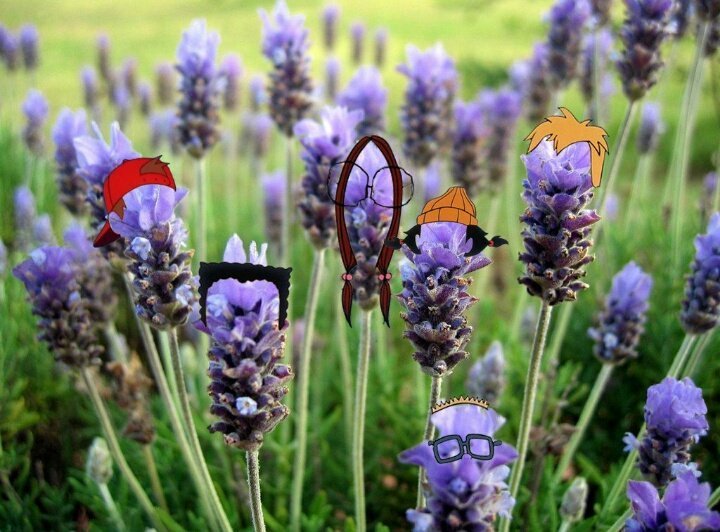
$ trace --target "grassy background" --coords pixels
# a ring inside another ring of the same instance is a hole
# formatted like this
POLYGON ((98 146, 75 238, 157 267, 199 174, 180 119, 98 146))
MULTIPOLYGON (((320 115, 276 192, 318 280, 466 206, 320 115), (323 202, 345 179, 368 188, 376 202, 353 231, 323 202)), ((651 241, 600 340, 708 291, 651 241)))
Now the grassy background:
MULTIPOLYGON (((642 216, 630 226, 624 204, 636 163, 633 136, 618 181, 620 219, 609 222, 596 262, 587 269, 591 289, 580 295, 561 356, 563 362, 557 395, 577 376, 563 421, 574 422, 598 370, 586 332, 614 273, 632 259, 655 276, 652 305, 639 359, 616 371, 580 450, 576 467, 591 483, 591 508, 610 487, 622 459, 622 434, 640 427, 646 387, 661 380, 683 336, 676 317, 682 295, 682 276, 670 273, 670 240, 660 199, 693 44, 688 36, 677 46, 668 43, 665 52, 673 67, 649 99, 660 98, 669 132, 664 136, 652 177, 653 195, 641 207, 642 216)), ((23 502, 21 512, 0 498, 0 528, 13 530, 82 528, 89 518, 100 530, 110 526, 99 496, 82 472, 86 449, 98 431, 87 399, 76 390, 72 376, 55 368, 45 347, 34 341, 35 328, 19 282, 7 277, 0 324, 0 471, 5 472, 23 502)), ((259 7, 272 8, 272 2, 108 2, 31 1, 0 7, 0 21, 12 29, 27 21, 37 24, 41 38, 41 65, 33 83, 50 99, 52 121, 61 107, 82 105, 79 69, 95 62, 94 40, 101 31, 110 35, 114 65, 131 56, 138 60, 140 77, 152 80, 157 61, 173 61, 179 36, 193 18, 204 17, 222 36, 221 53, 239 52, 249 73, 264 73, 269 66, 260 53, 259 7)), ((351 77, 349 32, 353 20, 365 21, 370 37, 377 26, 389 28, 388 60, 383 72, 390 94, 388 114, 392 136, 400 136, 398 117, 405 80, 393 67, 403 60, 406 43, 423 48, 441 40, 461 71, 463 96, 470 97, 483 87, 501 84, 508 64, 531 53, 533 43, 547 33, 541 17, 551 2, 447 0, 398 3, 373 0, 339 3, 342 8, 337 56, 343 61, 342 81, 351 77)), ((405 530, 404 512, 414 501, 416 470, 396 462, 397 453, 419 441, 428 376, 419 378, 409 345, 402 338, 398 304, 393 302, 392 329, 379 334, 380 319, 374 322, 376 348, 370 374, 366 450, 368 522, 405 530)), ((314 359, 309 468, 305 504, 306 530, 343 529, 352 510, 351 480, 342 406, 343 384, 337 355, 339 327, 335 326, 338 257, 331 252, 318 315, 318 345, 314 359)), ((503 341, 508 361, 508 389, 498 409, 509 421, 499 436, 505 441, 515 440, 528 354, 528 343, 511 339, 509 322, 520 288, 512 282, 512 260, 519 247, 519 224, 504 233, 512 243, 491 268, 474 276, 491 275, 504 281, 500 290, 488 290, 472 314, 475 331, 470 355, 474 361, 495 338, 503 341)), ((219 256, 229 235, 236 231, 245 241, 263 239, 257 176, 249 175, 247 161, 224 158, 221 145, 210 156, 211 202, 209 257, 219 256)), ((4 242, 12 242, 12 190, 22 181, 25 156, 19 139, 21 95, 33 82, 22 73, 0 80, 0 170, 4 184, 0 189, 0 230, 4 242)), ((705 227, 698 210, 699 178, 712 168, 711 154, 718 144, 717 101, 712 96, 718 65, 708 68, 693 146, 682 264, 688 264, 693 253, 692 236, 705 227)), ((159 424, 155 454, 174 519, 188 529, 201 529, 195 497, 183 470, 176 467, 180 458, 159 399, 153 408, 159 424)), ((262 454, 264 501, 270 529, 284 530, 293 450, 288 436, 292 418, 270 436, 262 454)), ((244 458, 201 430, 201 440, 233 523, 248 528, 249 519, 243 498, 244 458)), ((713 377, 720 366, 717 342, 711 342, 698 383, 704 389, 712 431, 693 452, 713 487, 720 485, 719 467, 713 459, 720 450, 717 432, 720 389, 713 377)), ((527 518, 514 524, 519 529, 553 530, 558 525, 556 510, 565 487, 546 488, 527 518)), ((293 304, 296 318, 303 308, 311 258, 311 249, 298 230, 293 251, 293 304)), ((321 2, 291 2, 291 9, 306 14, 313 42, 313 71, 321 81, 324 61, 320 29, 321 2)), ((110 487, 131 529, 138 529, 143 517, 132 496, 116 476, 110 487)), ((68 217, 56 206, 54 186, 47 186, 39 208, 53 216, 58 237, 68 217)), ((135 113, 127 130, 137 149, 148 155, 148 130, 141 116, 135 113)), ((134 349, 139 347, 126 302, 120 301, 118 323, 134 349)), ((606 127, 612 139, 626 106, 618 88, 606 127)), ((446 389, 454 395, 462 392, 471 360, 461 364, 446 389)), ((170 159, 181 183, 191 186, 191 164, 180 157, 170 159)), ((148 485, 138 448, 125 441, 124 446, 144 485, 148 485)), ((581 116, 584 106, 574 86, 561 101, 581 116)), ((283 143, 276 137, 268 169, 282 168, 283 143)), ((201 356, 187 359, 199 384, 205 359, 201 356)), ((237 135, 240 125, 238 116, 223 116, 223 127, 237 135)), ((347 331, 351 358, 355 358, 357 326, 347 331)), ((199 393, 197 427, 209 424, 199 393)), ((106 133, 112 110, 105 108, 103 129, 106 133)), ((49 183, 53 176, 49 163, 41 171, 49 183)), ((486 211, 487 197, 478 204, 480 214, 486 211)), ((115 411, 117 427, 122 425, 122 412, 115 411)), ((517 143, 515 161, 525 145, 517 143)), ((615 25, 623 18, 617 5, 615 25)), ((368 39, 364 57, 373 52, 368 39)), ((590 529, 590 519, 577 529, 590 529)), ((521 133, 532 126, 520 124, 521 133)))

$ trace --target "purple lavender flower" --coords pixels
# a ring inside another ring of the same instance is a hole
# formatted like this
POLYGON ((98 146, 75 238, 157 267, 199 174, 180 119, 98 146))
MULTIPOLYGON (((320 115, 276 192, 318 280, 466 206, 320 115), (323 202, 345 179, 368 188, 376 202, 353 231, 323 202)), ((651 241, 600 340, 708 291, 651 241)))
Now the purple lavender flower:
POLYGON ((657 81, 658 72, 663 65, 660 52, 660 46, 669 33, 668 24, 675 5, 674 0, 626 0, 628 11, 624 24, 620 32, 621 38, 625 46, 622 56, 616 63, 623 85, 624 94, 632 101, 642 98, 657 81))
POLYGON ((24 65, 27 70, 34 70, 38 67, 39 47, 39 35, 36 26, 31 24, 25 24, 20 28, 19 37, 19 41, 24 65))
POLYGON ((676 0, 676 6, 670 20, 670 30, 674 39, 679 40, 684 36, 692 18, 692 0, 676 0))
POLYGON ((8 261, 8 255, 7 248, 1 238, 0 240, 0 278, 4 278, 6 273, 8 261))
POLYGON ((41 92, 35 89, 30 89, 22 106, 26 119, 26 123, 23 132, 23 138, 28 149, 35 155, 41 155, 44 149, 43 127, 48 115, 49 107, 47 101, 41 92))
POLYGON ((265 88, 266 84, 263 77, 259 75, 254 75, 250 80, 249 84, 250 104, 250 108, 253 113, 256 113, 260 111, 262 107, 267 101, 267 94, 265 88))
MULTIPOLYGON (((429 482, 426 508, 407 510, 407 520, 414 525, 414 531, 444 530, 493 530, 493 524, 499 515, 508 518, 515 503, 509 492, 505 481, 510 471, 508 464, 517 459, 517 452, 512 446, 504 442, 495 448, 493 458, 489 460, 476 460, 466 454, 461 459, 448 463, 438 463, 427 440, 400 454, 399 459, 402 463, 410 463, 425 468, 429 482)), ((506 421, 492 409, 486 410, 474 405, 463 404, 443 409, 433 414, 431 419, 441 436, 458 435, 463 438, 472 433, 482 434, 492 437, 506 421)))
POLYGON ((470 257, 463 256, 471 248, 471 242, 466 240, 466 226, 455 223, 439 222, 425 225, 417 241, 421 253, 416 255, 403 245, 403 250, 410 262, 402 262, 400 269, 404 290, 397 296, 406 310, 401 315, 406 324, 404 337, 409 339, 415 349, 413 357, 420 365, 423 372, 435 376, 450 374, 458 363, 469 356, 464 349, 470 339, 472 328, 467 322, 465 311, 478 300, 468 293, 468 284, 472 281, 464 276, 490 264, 491 260, 481 254, 470 257))
POLYGON ((280 242, 281 223, 283 213, 282 208, 284 196, 285 184, 285 174, 281 171, 277 171, 273 173, 264 175, 261 180, 263 190, 265 225, 265 233, 266 239, 270 242, 280 242))
POLYGON ((549 55, 548 60, 551 86, 555 89, 565 88, 576 76, 577 68, 581 51, 583 29, 590 15, 590 6, 587 0, 557 0, 549 12, 550 27, 548 38, 549 55))
POLYGON ((712 211, 715 192, 718 185, 718 174, 715 172, 710 172, 703 178, 703 193, 700 198, 700 210, 702 219, 708 219, 712 211))
POLYGON ((72 250, 63 247, 51 246, 44 246, 33 251, 27 259, 13 269, 13 275, 25 285, 34 315, 38 317, 39 339, 45 341, 57 360, 69 366, 78 367, 99 364, 103 349, 97 340, 86 301, 82 296, 78 276, 80 268, 75 261, 72 250))
POLYGON ((195 20, 184 33, 177 50, 177 68, 181 75, 181 98, 178 104, 179 121, 178 126, 180 141, 190 155, 197 159, 202 158, 217 141, 219 137, 217 126, 219 120, 218 111, 218 99, 221 86, 215 65, 215 58, 220 39, 218 33, 207 31, 205 20, 195 20))
POLYGON ((55 245, 56 241, 52 227, 52 222, 48 214, 42 214, 35 219, 33 225, 33 243, 38 246, 51 245, 55 245))
POLYGON ((96 44, 97 50, 98 70, 104 81, 110 85, 113 77, 110 55, 110 42, 109 38, 106 34, 102 34, 97 37, 96 44))
MULTIPOLYGON (((207 328, 199 322, 196 326, 211 335, 213 343, 209 353, 210 362, 208 372, 211 381, 208 388, 212 400, 211 413, 221 419, 211 425, 209 431, 223 433, 226 444, 243 450, 252 451, 259 449, 268 433, 290 413, 281 402, 287 391, 286 383, 293 377, 291 367, 279 363, 283 357, 288 323, 277 324, 279 313, 279 298, 276 287, 268 281, 255 281, 243 283, 228 278, 217 282, 208 289, 207 302, 207 328)), ((248 257, 244 251, 242 242, 235 234, 228 242, 223 258, 225 262, 249 263, 266 265, 264 243, 258 255, 255 243, 251 244, 248 257)))
POLYGON ((159 104, 165 106, 170 105, 174 102, 177 89, 177 83, 175 77, 175 71, 173 66, 168 62, 161 62, 155 67, 156 83, 156 90, 159 104))
POLYGON ((119 79, 133 98, 137 93, 137 86, 138 82, 137 77, 137 60, 131 57, 126 59, 123 63, 120 73, 119 79))
POLYGON ((186 194, 186 189, 173 190, 169 187, 158 185, 144 185, 124 195, 125 211, 122 219, 115 213, 111 213, 109 219, 112 229, 127 240, 125 255, 129 260, 128 269, 134 276, 133 284, 136 314, 157 329, 164 330, 184 324, 187 320, 196 297, 190 267, 193 250, 186 250, 187 232, 182 220, 175 216, 174 209, 186 194))
POLYGON ((598 26, 605 26, 609 23, 610 19, 611 10, 612 4, 612 0, 590 0, 593 18, 595 22, 598 26))
POLYGON ((362 110, 364 114, 363 119, 358 126, 358 135, 363 136, 381 133, 385 131, 385 116, 388 98, 388 91, 383 85, 382 77, 379 71, 374 66, 362 66, 357 71, 346 87, 337 97, 337 103, 351 110, 358 109, 362 110))
POLYGON ((6 42, 13 37, 11 37, 11 32, 0 22, 0 60, 5 61, 5 50, 6 42))
POLYGON ((666 486, 673 477, 673 468, 676 464, 687 465, 690 461, 690 447, 696 443, 707 433, 708 425, 706 418, 707 408, 702 396, 702 390, 696 386, 689 377, 679 380, 667 376, 663 381, 648 388, 644 412, 647 429, 641 442, 628 432, 623 440, 627 445, 626 450, 634 448, 638 450, 637 466, 650 482, 657 486, 666 486))
POLYGON ((466 390, 473 396, 487 400, 491 404, 496 406, 498 405, 506 384, 505 372, 506 362, 504 356, 502 345, 499 341, 493 341, 487 350, 484 356, 476 361, 470 369, 466 382, 466 390))
POLYGON ((292 135, 294 126, 306 116, 312 104, 312 84, 309 73, 310 65, 308 31, 304 26, 305 19, 304 15, 291 15, 284 0, 278 0, 271 16, 262 8, 259 13, 263 23, 262 33, 263 37, 262 48, 263 54, 273 63, 273 70, 270 75, 270 114, 280 130, 288 137, 292 135))
POLYGON ((521 59, 513 62, 508 69, 508 76, 509 80, 508 83, 511 89, 523 95, 527 94, 530 72, 530 59, 521 59))
POLYGON ((98 108, 98 103, 99 91, 97 75, 94 68, 90 66, 85 66, 81 72, 81 78, 83 89, 84 105, 90 110, 94 110, 98 108))
POLYGON ((720 1, 716 0, 696 0, 694 3, 696 12, 699 19, 706 21, 711 21, 720 17, 720 1))
POLYGON ((335 4, 330 4, 325 7, 322 14, 323 26, 323 35, 325 48, 329 51, 333 49, 335 46, 337 38, 337 33, 338 21, 340 13, 340 8, 335 4))
POLYGON ((334 57, 329 57, 326 61, 326 80, 325 91, 327 100, 331 102, 335 100, 338 92, 339 80, 341 65, 338 59, 334 57))
POLYGON ((605 308, 596 318, 597 326, 588 330, 589 336, 595 341, 594 350, 595 355, 604 363, 620 364, 629 359, 635 359, 638 355, 636 348, 644 329, 649 297, 652 285, 652 277, 631 261, 619 272, 614 276, 611 290, 605 301, 605 308))
POLYGON ((362 62, 364 47, 364 41, 366 30, 365 26, 361 21, 356 21, 352 23, 350 30, 352 45, 352 60, 355 65, 360 65, 362 62))
POLYGON ((235 54, 226 54, 221 62, 219 71, 224 81, 223 101, 225 109, 229 111, 236 111, 240 100, 240 91, 241 79, 243 75, 243 66, 240 57, 235 54))
POLYGON ((405 133, 404 152, 416 167, 426 167, 434 157, 452 141, 451 135, 453 118, 453 104, 458 85, 457 72, 453 61, 439 43, 423 52, 411 44, 407 49, 407 63, 397 67, 398 71, 408 77, 408 83, 405 93, 405 102, 401 111, 401 119, 405 133))
MULTIPOLYGON (((595 57, 599 59, 597 68, 599 75, 598 81, 602 83, 604 79, 608 77, 607 67, 608 61, 613 53, 613 39, 611 30, 605 27, 601 29, 587 34, 583 41, 579 80, 581 90, 586 102, 591 105, 594 103, 595 85, 595 57)), ((594 117, 598 116, 597 110, 591 108, 591 115, 594 117)))
POLYGON ((485 123, 489 129, 486 164, 488 168, 488 175, 491 185, 497 186, 504 180, 507 170, 510 149, 513 145, 516 127, 522 111, 522 99, 520 94, 510 89, 505 88, 494 91, 483 91, 479 96, 480 103, 486 116, 485 123))
POLYGON ((330 170, 347 155, 356 139, 356 128, 364 116, 361 110, 348 111, 345 107, 323 107, 320 112, 320 123, 310 119, 303 120, 296 125, 294 132, 303 147, 301 157, 305 165, 305 174, 301 182, 302 192, 301 198, 297 205, 301 215, 301 222, 306 231, 311 242, 318 250, 329 247, 335 234, 335 206, 328 196, 327 181, 330 170))
POLYGON ((20 46, 18 38, 10 31, 5 30, 2 35, 2 57, 6 67, 9 72, 14 72, 20 65, 20 46))
POLYGON ((533 123, 543 120, 547 115, 548 109, 553 92, 550 84, 549 61, 549 49, 547 44, 543 43, 537 43, 534 48, 533 55, 529 61, 528 66, 528 74, 524 96, 524 101, 526 109, 526 118, 533 123))
POLYGON ((573 144, 556 155, 551 142, 544 140, 529 154, 522 157, 527 171, 527 179, 523 181, 523 198, 529 207, 519 219, 526 224, 522 234, 526 250, 518 257, 526 266, 525 274, 518 279, 521 284, 525 285, 529 294, 539 297, 551 305, 576 299, 576 293, 589 287, 579 279, 585 275, 583 267, 595 258, 589 254, 591 243, 589 239, 592 224, 596 223, 600 218, 596 212, 585 208, 593 196, 590 174, 590 147, 585 143, 573 144))
POLYGON ((377 68, 382 68, 385 62, 387 53, 387 48, 388 32, 386 28, 378 28, 375 33, 375 39, 374 37, 375 46, 374 63, 377 68))
POLYGON ((140 112, 146 117, 150 116, 152 109, 152 88, 149 82, 143 81, 138 84, 137 90, 137 94, 140 112))
POLYGON ((649 482, 629 480, 627 490, 627 496, 632 506, 633 516, 627 520, 625 527, 626 532, 639 532, 661 530, 673 530, 687 532, 705 530, 720 530, 720 513, 713 511, 708 507, 711 489, 709 483, 700 483, 692 472, 686 472, 669 484, 661 501, 657 489, 649 482))
POLYGON ((116 110, 116 119, 119 124, 121 129, 125 128, 130 115, 132 102, 132 95, 123 78, 116 78, 116 82, 112 85, 112 102, 116 110))
POLYGON ((23 252, 27 252, 30 248, 33 238, 33 227, 37 214, 36 206, 34 196, 28 187, 24 186, 20 186, 15 189, 13 198, 14 204, 14 224, 15 230, 13 246, 16 250, 23 252))
POLYGON ((169 147, 172 154, 176 155, 180 153, 180 148, 177 125, 178 117, 173 109, 164 109, 166 110, 153 112, 149 118, 149 122, 151 133, 151 145, 154 152, 158 152, 162 145, 169 147))
POLYGON ((682 310, 680 316, 681 323, 686 332, 690 334, 702 334, 712 329, 717 325, 720 318, 720 213, 716 213, 710 218, 706 234, 697 236, 695 240, 696 253, 691 268, 691 272, 686 281, 685 298, 682 304, 682 310))
POLYGON ((268 154, 270 147, 272 128, 273 122, 269 115, 265 113, 262 113, 251 116, 250 131, 250 143, 253 155, 258 161, 264 159, 268 154))
POLYGON ((483 106, 477 99, 467 103, 459 101, 455 105, 455 123, 452 153, 452 178, 454 183, 464 186, 470 197, 475 197, 486 187, 488 178, 487 169, 484 163, 487 153, 488 136, 491 129, 486 122, 486 114, 483 106))
POLYGON ((424 203, 426 203, 432 199, 440 195, 441 177, 439 161, 434 161, 425 169, 424 178, 424 203))
POLYGON ((656 150, 659 142, 660 136, 665 132, 665 125, 662 120, 660 106, 658 102, 645 102, 642 107, 640 123, 637 135, 637 149, 640 154, 647 154, 656 150))

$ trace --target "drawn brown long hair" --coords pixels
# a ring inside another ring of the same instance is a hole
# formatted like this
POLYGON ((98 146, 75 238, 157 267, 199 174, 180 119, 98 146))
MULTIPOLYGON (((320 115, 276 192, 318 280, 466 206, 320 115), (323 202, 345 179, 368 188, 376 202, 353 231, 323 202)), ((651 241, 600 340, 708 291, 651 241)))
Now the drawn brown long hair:
POLYGON ((371 142, 375 144, 387 162, 391 175, 393 187, 393 205, 391 223, 376 263, 380 284, 380 306, 385 323, 389 328, 389 309, 391 294, 391 290, 389 281, 392 276, 388 271, 388 267, 391 261, 394 249, 387 245, 387 241, 396 237, 400 226, 401 206, 403 202, 403 181, 401 171, 393 152, 387 141, 381 137, 374 135, 361 138, 351 150, 342 169, 335 194, 335 210, 339 248, 345 271, 342 277, 344 284, 342 291, 342 303, 344 314, 348 323, 352 326, 351 317, 351 312, 354 289, 351 282, 352 274, 358 266, 351 245, 347 229, 343 202, 351 171, 363 149, 371 142))

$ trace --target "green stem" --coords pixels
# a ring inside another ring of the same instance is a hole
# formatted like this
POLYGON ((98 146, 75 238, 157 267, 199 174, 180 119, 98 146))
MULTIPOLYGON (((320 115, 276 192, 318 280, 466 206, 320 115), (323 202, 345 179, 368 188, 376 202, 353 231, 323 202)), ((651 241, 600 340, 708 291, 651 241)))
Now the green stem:
POLYGON ((281 249, 280 262, 282 266, 289 266, 291 261, 290 244, 291 222, 294 207, 292 203, 292 195, 293 183, 292 174, 293 152, 293 136, 286 136, 286 164, 284 200, 281 233, 281 249))
POLYGON ((151 520, 154 527, 161 530, 166 530, 156 513, 155 508, 128 464, 122 451, 108 413, 88 367, 83 367, 80 371, 82 377, 90 396, 111 453, 123 476, 132 491, 151 520))
POLYGON ((185 423, 190 445, 198 464, 201 476, 210 499, 211 504, 222 530, 231 532, 232 528, 222 506, 214 484, 210 475, 199 440, 195 426, 185 383, 185 379, 181 361, 176 329, 172 328, 167 331, 170 347, 173 370, 178 387, 181 411, 185 423))
POLYGON ((689 160, 690 143, 695 123, 696 114, 702 80, 704 50, 708 29, 708 22, 701 22, 698 31, 695 55, 684 98, 684 102, 676 135, 676 146, 680 150, 673 153, 673 159, 677 158, 677 164, 671 167, 676 177, 668 181, 674 181, 674 189, 672 209, 673 233, 672 245, 673 253, 673 264, 676 272, 679 266, 680 256, 680 240, 686 212, 680 213, 683 207, 689 160))
POLYGON ((98 487, 106 507, 111 518, 115 524, 118 530, 122 532, 126 530, 126 527, 122 518, 118 511, 117 507, 109 490, 107 484, 103 483, 98 485, 98 487))
POLYGON ((364 447, 365 411, 366 406, 367 386, 370 352, 372 311, 363 311, 361 313, 361 328, 356 383, 356 393, 355 398, 353 448, 352 452, 356 526, 357 532, 366 532, 365 500, 363 451, 364 447))
POLYGON ((712 212, 707 214, 710 216, 716 212, 720 209, 720 144, 716 153, 716 174, 717 178, 714 193, 712 208, 712 212))
POLYGON ((152 451, 151 445, 142 445, 143 453, 149 476, 154 497, 163 510, 168 511, 168 507, 163 488, 159 477, 155 460, 152 451))
MULTIPOLYGON (((543 301, 537 324, 526 381, 523 402, 518 438, 516 448, 518 453, 518 457, 512 470, 509 486, 510 495, 516 500, 528 451, 530 431, 532 426, 533 415, 540 371, 552 309, 547 301, 543 301)), ((503 519, 500 529, 506 532, 509 530, 509 519, 503 519)))
POLYGON ((709 342, 712 335, 712 331, 709 331, 701 336, 690 357, 685 368, 681 373, 682 376, 687 376, 691 378, 696 371, 706 347, 709 342))
POLYGON ((163 364, 172 397, 176 404, 176 408, 180 409, 180 397, 175 374, 172 370, 172 362, 170 352, 170 348, 167 335, 163 334, 159 334, 157 338, 159 345, 163 364))
POLYGON ((325 249, 315 250, 312 271, 304 315, 306 320, 301 353, 298 363, 297 380, 296 441, 296 450, 293 471, 293 478, 291 502, 291 524, 293 530, 300 530, 301 513, 307 444, 308 398, 311 364, 312 348, 318 299, 324 265, 325 249))
POLYGON ((570 529, 571 524, 569 521, 565 520, 563 520, 558 530, 558 532, 568 532, 570 529))
POLYGON ((197 211, 197 243, 197 252, 194 257, 196 261, 207 260, 207 182, 206 167, 204 158, 200 158, 195 160, 195 168, 196 188, 198 196, 197 211))
POLYGON ((618 532, 623 529, 627 520, 632 514, 631 508, 628 508, 616 521, 608 530, 608 532, 618 532))
POLYGON ((127 359, 125 349, 120 340, 119 334, 113 321, 109 321, 106 325, 103 331, 113 360, 117 361, 123 364, 127 364, 127 359))
POLYGON ((248 482, 250 494, 250 505, 254 532, 263 532, 266 530, 262 507, 259 468, 259 452, 256 450, 246 452, 247 464, 248 482))
POLYGON ((336 322, 336 330, 343 388, 342 392, 343 396, 343 409, 345 421, 346 441, 348 446, 351 446, 353 430, 353 426, 352 422, 353 416, 353 395, 352 368, 347 337, 347 333, 346 324, 342 308, 342 303, 340 298, 336 298, 335 314, 336 322))
MULTIPOLYGON (((433 407, 438 403, 440 396, 442 384, 442 377, 438 376, 432 376, 427 416, 423 440, 428 442, 434 438, 435 428, 431 421, 433 407)), ((425 481, 425 469, 420 466, 418 474, 418 488, 416 505, 417 509, 424 507, 425 503, 424 487, 425 481)))
POLYGON ((719 501, 720 503, 720 487, 717 487, 710 497, 708 504, 708 508, 713 508, 719 501))
POLYGON ((589 422, 594 414, 600 398, 613 371, 615 365, 609 364, 602 364, 602 367, 598 375, 578 421, 575 427, 575 431, 572 436, 565 449, 554 476, 554 484, 558 484, 561 480, 564 472, 571 462, 573 457, 583 438, 589 422))
POLYGON ((650 153, 640 155, 636 169, 630 197, 628 201, 626 210, 628 217, 626 227, 628 231, 634 230, 635 226, 635 222, 639 214, 640 208, 638 204, 645 201, 647 189, 647 183, 654 154, 650 153))

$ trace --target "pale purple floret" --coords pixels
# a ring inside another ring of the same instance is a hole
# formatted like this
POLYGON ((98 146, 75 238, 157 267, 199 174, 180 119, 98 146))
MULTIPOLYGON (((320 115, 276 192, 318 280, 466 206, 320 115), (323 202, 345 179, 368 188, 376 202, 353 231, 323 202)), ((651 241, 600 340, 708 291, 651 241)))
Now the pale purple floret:
POLYGON ((15 189, 13 196, 14 216, 14 228, 15 232, 13 242, 14 249, 23 252, 29 251, 33 240, 33 228, 37 215, 36 205, 34 196, 29 188, 25 186, 20 186, 15 189))
POLYGON ((55 146, 56 179, 61 201, 71 214, 78 216, 82 216, 88 213, 88 206, 86 201, 88 185, 79 173, 76 152, 73 139, 87 133, 87 119, 85 111, 81 109, 75 112, 65 107, 60 112, 52 132, 52 136, 55 146))
POLYGON ((385 116, 388 99, 388 91, 383 85, 382 77, 379 71, 374 66, 362 66, 357 71, 346 87, 337 97, 337 103, 351 110, 358 109, 362 110, 364 114, 363 119, 358 126, 358 135, 362 136, 376 134, 380 134, 385 131, 385 116))
POLYGON ((28 150, 35 155, 42 155, 44 148, 44 144, 43 127, 48 115, 49 109, 48 102, 41 92, 35 89, 30 89, 22 105, 22 109, 26 119, 25 126, 23 130, 23 139, 28 150))

